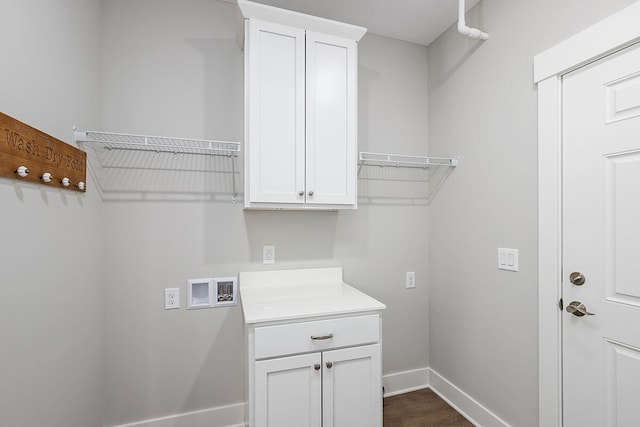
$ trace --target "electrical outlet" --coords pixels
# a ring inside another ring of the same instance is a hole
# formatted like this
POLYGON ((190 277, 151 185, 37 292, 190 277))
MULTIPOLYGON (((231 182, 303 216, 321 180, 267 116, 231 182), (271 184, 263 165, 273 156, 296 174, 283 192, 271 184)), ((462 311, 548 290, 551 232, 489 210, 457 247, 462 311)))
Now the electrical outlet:
POLYGON ((406 287, 407 289, 411 288, 415 288, 416 285, 415 272, 406 272, 406 287))
POLYGON ((180 306, 180 299, 179 288, 165 288, 165 309, 178 309, 180 306))
POLYGON ((264 245, 263 248, 263 264, 274 264, 275 262, 275 246, 273 245, 264 245))

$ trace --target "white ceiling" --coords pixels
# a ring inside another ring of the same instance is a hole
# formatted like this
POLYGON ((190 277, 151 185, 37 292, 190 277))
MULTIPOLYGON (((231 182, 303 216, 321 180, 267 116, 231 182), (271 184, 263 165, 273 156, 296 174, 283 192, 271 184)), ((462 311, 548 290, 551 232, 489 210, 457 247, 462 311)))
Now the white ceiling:
MULTIPOLYGON (((255 2, 361 26, 368 28, 369 32, 424 45, 428 45, 449 27, 457 21, 458 0, 253 0, 255 2)), ((467 10, 479 2, 479 0, 466 0, 466 6, 467 10)))

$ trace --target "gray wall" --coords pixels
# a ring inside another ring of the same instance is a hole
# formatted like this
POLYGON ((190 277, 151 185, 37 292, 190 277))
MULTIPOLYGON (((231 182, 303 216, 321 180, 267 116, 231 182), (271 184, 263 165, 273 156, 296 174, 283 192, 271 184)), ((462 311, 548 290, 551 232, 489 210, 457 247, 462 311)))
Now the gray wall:
MULTIPOLYGON (((248 212, 228 200, 232 186, 228 173, 196 174, 184 171, 162 176, 171 187, 179 181, 193 184, 191 195, 162 191, 147 173, 124 172, 135 185, 123 184, 113 200, 104 203, 106 238, 105 335, 105 423, 109 425, 235 403, 243 402, 244 350, 241 307, 188 311, 184 309, 186 279, 234 275, 241 271, 261 269, 262 244, 276 245, 276 268, 343 265, 346 280, 389 306, 383 317, 385 373, 428 367, 427 307, 428 299, 426 184, 416 177, 362 170, 360 182, 360 209, 347 212, 248 212), (163 288, 181 287, 183 302, 181 310, 163 310, 163 288), (409 291, 404 288, 405 271, 416 271, 417 288, 409 291), (213 196, 198 192, 203 188, 213 189, 213 196)), ((243 54, 235 43, 235 6, 210 0, 171 1, 167 0, 111 0, 104 3, 102 110, 104 130, 200 138, 243 140, 243 54)), ((359 149, 421 155, 427 154, 427 48, 372 35, 367 35, 359 45, 359 149)), ((229 171, 223 160, 214 161, 214 172, 229 171)), ((237 188, 242 189, 242 174, 237 175, 237 188)))
MULTIPOLYGON (((384 372, 388 373, 430 366, 514 426, 537 426, 536 92, 532 80, 532 56, 633 1, 584 2, 483 0, 468 16, 469 24, 490 31, 492 39, 479 45, 449 30, 428 49, 369 34, 360 42, 359 121, 361 150, 422 154, 438 156, 460 155, 462 165, 451 174, 428 209, 425 204, 425 185, 419 176, 363 169, 359 182, 360 204, 358 211, 334 213, 248 212, 228 201, 231 183, 224 163, 213 164, 226 173, 159 175, 168 181, 149 182, 150 172, 122 180, 117 200, 101 203, 94 190, 98 184, 89 176, 89 192, 84 196, 1 179, 0 282, 5 293, 0 300, 0 359, 5 367, 0 378, 0 425, 101 426, 103 403, 105 425, 242 402, 242 317, 239 307, 186 312, 183 305, 186 279, 224 275, 260 268, 261 245, 276 244, 277 268, 344 265, 346 280, 389 305, 384 315, 384 372), (520 248, 520 273, 496 271, 496 247, 520 248), (182 310, 163 311, 163 288, 176 286, 183 290, 182 310), (159 189, 176 183, 195 187, 191 202, 159 189), (404 271, 417 271, 417 290, 404 290, 404 271), (201 188, 213 188, 221 197, 207 199, 201 188)), ((56 2, 0 0, 4 18, 0 33, 4 63, 0 70, 0 110, 71 143, 71 126, 126 132, 242 140, 242 56, 234 41, 234 6, 216 1, 105 1, 103 15, 100 1, 61 0, 56 2)))
POLYGON ((433 368, 513 426, 537 426, 537 320, 537 164, 536 91, 532 79, 532 62, 535 55, 633 2, 628 0, 582 2, 549 0, 539 1, 483 0, 467 16, 468 25, 476 26, 490 33, 490 40, 480 43, 460 37, 452 27, 429 47, 429 145, 431 155, 460 155, 460 166, 445 184, 430 208, 430 363, 433 368), (497 270, 497 247, 519 248, 520 271, 516 273, 497 270))
MULTIPOLYGON (((102 425, 102 345, 103 235, 101 229, 101 204, 95 192, 93 180, 89 175, 87 195, 0 178, 0 287, 2 294, 0 301, 0 426, 58 426, 81 427, 102 425)), ((96 0, 24 1, 0 0, 2 23, 0 27, 0 111, 5 113, 68 143, 73 144, 72 125, 100 126, 99 62, 100 2, 96 0)))

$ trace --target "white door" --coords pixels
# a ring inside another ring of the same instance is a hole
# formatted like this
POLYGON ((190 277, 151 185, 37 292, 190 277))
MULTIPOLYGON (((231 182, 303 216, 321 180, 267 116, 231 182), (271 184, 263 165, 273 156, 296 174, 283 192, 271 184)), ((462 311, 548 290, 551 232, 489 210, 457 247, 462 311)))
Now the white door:
POLYGON ((246 129, 245 160, 248 174, 244 176, 248 185, 245 189, 245 205, 254 202, 304 203, 305 177, 305 31, 300 29, 253 19, 248 21, 247 43, 245 47, 245 67, 247 74, 245 91, 246 129))
POLYGON ((636 45, 566 75, 563 80, 563 303, 563 415, 565 427, 640 426, 640 45, 636 45), (576 308, 567 308, 572 302, 585 304, 576 308))
POLYGON ((323 204, 355 204, 357 185, 357 120, 356 111, 357 83, 357 45, 355 41, 328 35, 307 31, 306 36, 306 92, 307 96, 306 125, 306 151, 307 155, 306 174, 306 203, 323 204))
POLYGON ((322 353, 323 365, 323 427, 382 427, 382 398, 380 344, 329 351, 322 353))
POLYGON ((321 427, 322 382, 321 353, 302 355, 255 362, 255 426, 250 427, 321 427))

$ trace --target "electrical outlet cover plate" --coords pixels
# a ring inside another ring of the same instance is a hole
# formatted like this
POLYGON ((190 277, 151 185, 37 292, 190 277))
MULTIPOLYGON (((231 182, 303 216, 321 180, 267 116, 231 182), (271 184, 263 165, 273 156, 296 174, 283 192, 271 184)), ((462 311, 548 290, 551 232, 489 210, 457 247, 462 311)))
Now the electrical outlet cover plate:
POLYGON ((273 245, 264 245, 263 248, 263 264, 274 264, 275 262, 275 246, 273 245))
POLYGON ((415 280, 415 272, 406 272, 406 289, 415 288, 416 284, 415 280))
POLYGON ((180 296, 179 288, 165 288, 165 309, 176 309, 180 308, 180 301, 179 294, 180 296))

